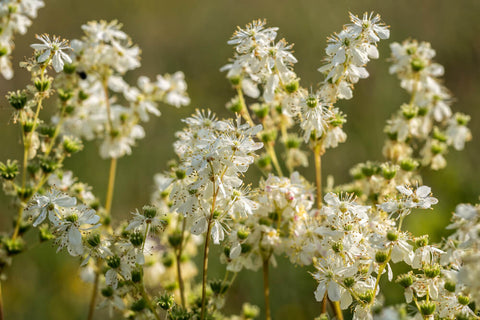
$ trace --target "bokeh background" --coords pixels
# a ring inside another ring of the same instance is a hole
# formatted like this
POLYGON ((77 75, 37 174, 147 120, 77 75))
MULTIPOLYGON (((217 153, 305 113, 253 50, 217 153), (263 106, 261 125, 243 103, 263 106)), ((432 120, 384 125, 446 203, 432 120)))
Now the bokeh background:
MULTIPOLYGON (((349 0, 301 0, 291 1, 269 0, 213 0, 209 1, 191 0, 166 1, 160 0, 45 0, 46 4, 26 35, 17 37, 13 60, 15 66, 24 57, 30 55, 35 33, 56 34, 68 39, 81 37, 81 24, 91 20, 118 20, 124 24, 124 29, 142 49, 142 67, 128 75, 132 83, 140 75, 154 76, 159 73, 185 71, 193 105, 179 110, 165 106, 160 118, 152 119, 146 126, 147 138, 139 142, 132 155, 119 161, 113 215, 124 216, 148 202, 152 189, 152 175, 166 169, 166 161, 174 157, 171 145, 175 131, 180 128, 180 119, 192 113, 195 108, 210 108, 222 115, 227 115, 224 105, 233 95, 230 85, 219 69, 232 56, 232 48, 226 44, 237 24, 241 26, 254 19, 266 18, 271 26, 280 26, 279 36, 295 44, 295 55, 299 61, 295 68, 304 86, 313 86, 322 79, 316 70, 322 63, 326 37, 348 21, 348 11, 358 14, 372 10, 381 14, 384 21, 391 26, 391 39, 379 43, 380 59, 369 63, 370 78, 362 81, 355 87, 354 99, 337 104, 349 115, 345 127, 348 137, 347 142, 326 154, 323 166, 325 176, 331 173, 339 183, 349 181, 348 169, 356 163, 368 160, 380 160, 384 136, 382 132, 386 119, 408 98, 395 77, 388 74, 389 43, 410 37, 431 42, 437 53, 436 60, 446 68, 445 83, 456 98, 452 109, 470 114, 473 139, 463 152, 451 152, 448 156, 448 168, 439 172, 427 172, 425 182, 440 200, 434 212, 420 213, 410 218, 408 228, 417 235, 429 232, 434 241, 445 235, 444 227, 458 202, 477 202, 480 189, 479 175, 480 99, 480 1, 418 0, 387 1, 349 0)), ((79 280, 77 269, 79 261, 63 253, 55 254, 55 248, 48 244, 43 244, 17 257, 3 285, 6 319, 86 319, 90 288, 79 280)), ((279 266, 271 271, 273 319, 310 319, 319 314, 320 305, 314 301, 313 292, 316 286, 307 269, 293 267, 280 258, 279 266)), ((92 185, 95 193, 104 199, 108 172, 108 162, 99 159, 96 144, 87 144, 83 152, 66 161, 66 168, 75 168, 80 179, 92 185)), ((239 312, 242 303, 247 300, 262 307, 261 274, 245 271, 239 277, 228 298, 228 312, 239 312)), ((20 132, 11 122, 11 110, 3 96, 0 100, 0 160, 21 158, 20 132)), ((29 80, 26 71, 17 69, 13 81, 0 80, 0 96, 6 95, 7 91, 22 88, 29 80)), ((0 195, 0 232, 9 231, 14 212, 8 198, 0 195)), ((402 296, 387 294, 386 303, 400 302, 402 296)), ((305 170, 303 174, 313 180, 311 171, 305 170)), ((212 255, 212 273, 217 267, 213 266, 217 259, 212 255)), ((99 312, 98 319, 104 318, 99 312)))

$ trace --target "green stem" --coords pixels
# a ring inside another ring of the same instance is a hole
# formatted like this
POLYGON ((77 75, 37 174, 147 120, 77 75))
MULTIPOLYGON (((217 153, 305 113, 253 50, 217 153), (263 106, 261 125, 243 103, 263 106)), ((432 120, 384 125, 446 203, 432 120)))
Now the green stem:
POLYGON ((176 253, 177 275, 179 286, 181 302, 182 308, 186 308, 185 292, 183 278, 182 279, 181 266, 181 257, 183 249, 183 243, 185 230, 186 226, 186 222, 185 218, 182 219, 182 223, 181 240, 178 249, 176 253))
POLYGON ((321 210, 322 204, 322 186, 321 157, 322 151, 321 147, 321 143, 318 143, 318 144, 314 146, 314 157, 316 177, 316 182, 317 204, 317 208, 321 210))
POLYGON ((264 289, 265 309, 265 319, 267 320, 271 320, 270 298, 269 279, 269 256, 268 258, 263 260, 263 279, 264 289))
POLYGON ((206 236, 204 249, 203 266, 202 288, 202 296, 201 311, 201 315, 200 320, 204 320, 205 319, 205 315, 206 291, 207 278, 208 260, 209 244, 212 225, 212 221, 210 218, 208 221, 208 226, 206 236))
POLYGON ((276 154, 273 143, 267 142, 265 145, 267 152, 270 156, 275 169, 280 177, 283 177, 283 173, 277 157, 276 154))
POLYGON ((95 270, 94 286, 93 286, 91 298, 89 306, 88 316, 87 318, 88 320, 92 320, 93 318, 94 313, 95 309, 96 299, 98 291, 99 277, 100 273, 99 270, 95 270))
POLYGON ((153 314, 155 316, 156 320, 161 320, 155 309, 152 304, 151 300, 145 289, 144 285, 142 283, 141 290, 141 294, 144 299, 146 302, 149 309, 153 314))
POLYGON ((117 159, 115 158, 111 158, 110 166, 108 183, 106 201, 105 206, 105 210, 108 216, 109 215, 110 215, 113 198, 116 171, 117 163, 117 159))
POLYGON ((1 283, 1 279, 0 282, 0 320, 4 320, 3 303, 2 290, 1 283))

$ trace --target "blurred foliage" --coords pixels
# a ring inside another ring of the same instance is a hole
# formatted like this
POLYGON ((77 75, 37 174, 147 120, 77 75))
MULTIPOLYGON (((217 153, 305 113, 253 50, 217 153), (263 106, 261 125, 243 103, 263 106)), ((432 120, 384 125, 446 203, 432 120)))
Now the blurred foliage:
MULTIPOLYGON (((299 61, 295 69, 304 86, 314 85, 322 79, 316 69, 322 65, 326 37, 348 21, 348 11, 361 15, 366 10, 380 13, 384 21, 391 26, 391 39, 379 47, 381 58, 368 66, 371 77, 357 85, 352 100, 338 103, 349 117, 345 129, 348 135, 347 142, 324 156, 324 175, 333 175, 338 183, 349 181, 348 169, 358 162, 380 159, 384 136, 382 132, 385 121, 407 98, 396 78, 388 74, 388 42, 401 41, 408 37, 431 42, 437 53, 436 60, 446 68, 445 83, 457 99, 452 108, 472 115, 470 126, 474 138, 462 153, 453 152, 446 157, 449 163, 446 170, 426 173, 425 181, 440 200, 434 211, 410 216, 407 228, 417 235, 430 232, 432 240, 439 240, 445 233, 444 228, 456 204, 460 202, 477 202, 480 188, 478 169, 480 126, 480 26, 478 20, 480 1, 417 0, 389 1, 357 0, 301 0, 295 1, 213 0, 209 1, 117 0, 46 0, 46 7, 41 9, 27 35, 15 38, 14 67, 24 56, 30 56, 35 33, 49 33, 72 39, 81 36, 81 24, 93 19, 118 20, 124 24, 124 29, 142 49, 143 66, 130 74, 132 82, 141 74, 153 77, 159 73, 183 70, 186 75, 193 106, 178 110, 165 107, 160 118, 151 120, 146 128, 147 138, 140 142, 131 156, 120 160, 113 209, 114 217, 126 216, 131 211, 149 202, 153 174, 166 168, 165 162, 174 156, 171 145, 175 131, 181 127, 180 119, 188 115, 196 108, 209 108, 222 115, 227 115, 224 105, 233 94, 228 82, 219 70, 232 54, 232 48, 225 43, 237 27, 257 18, 266 18, 269 24, 280 28, 279 36, 295 44, 295 55, 299 61)), ((55 249, 47 244, 42 244, 15 259, 4 287, 6 319, 85 319, 91 288, 79 280, 77 269, 79 261, 63 254, 55 254, 55 249)), ((319 314, 319 303, 315 302, 313 294, 316 284, 306 270, 293 267, 283 259, 271 273, 273 319, 310 319, 319 314)), ((96 194, 104 198, 107 181, 108 161, 100 161, 95 144, 87 144, 84 152, 66 161, 66 168, 75 168, 80 179, 92 185, 96 194)), ((229 296, 229 311, 238 312, 244 300, 263 306, 261 275, 246 271, 241 274, 229 296)), ((0 159, 21 158, 20 133, 11 122, 11 110, 3 98, 0 102, 0 113, 2 144, 0 159)), ((17 69, 12 81, 0 80, 1 93, 21 88, 29 81, 27 72, 17 69)), ((14 213, 8 199, 2 195, 0 207, 0 230, 9 230, 14 213)), ((398 302, 401 297, 388 295, 387 302, 398 302)), ((211 266, 211 274, 222 271, 222 266, 211 266)), ((312 170, 301 172, 312 181, 312 170)), ((211 265, 217 262, 212 251, 211 265)))

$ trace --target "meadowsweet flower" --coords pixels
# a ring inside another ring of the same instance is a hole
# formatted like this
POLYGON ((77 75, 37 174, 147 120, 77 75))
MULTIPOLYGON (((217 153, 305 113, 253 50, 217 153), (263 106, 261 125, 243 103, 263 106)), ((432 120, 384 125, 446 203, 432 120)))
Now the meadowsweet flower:
POLYGON ((41 44, 32 44, 31 47, 36 50, 43 53, 36 60, 41 63, 46 61, 51 58, 52 60, 52 64, 56 72, 62 72, 65 63, 72 63, 72 60, 69 55, 62 51, 71 49, 69 45, 67 40, 62 40, 58 37, 54 36, 51 40, 48 34, 44 34, 42 35, 36 35, 36 38, 42 42, 41 44))
POLYGON ((25 211, 32 216, 34 215, 33 220, 34 218, 33 226, 36 227, 42 223, 45 219, 48 213, 49 218, 52 222, 57 220, 61 215, 60 211, 64 208, 70 208, 76 206, 76 198, 67 196, 67 195, 53 188, 52 188, 44 195, 36 194, 25 211))

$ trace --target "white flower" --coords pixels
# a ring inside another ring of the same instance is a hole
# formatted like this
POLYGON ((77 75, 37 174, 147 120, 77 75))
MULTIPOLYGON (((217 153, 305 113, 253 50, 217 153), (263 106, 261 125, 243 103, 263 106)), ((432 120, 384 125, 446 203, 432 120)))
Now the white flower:
POLYGON ((55 221, 60 215, 60 208, 70 208, 76 205, 76 198, 69 196, 53 188, 52 188, 44 195, 36 194, 32 200, 29 206, 26 210, 30 215, 37 213, 37 214, 34 218, 35 220, 32 226, 36 227, 44 221, 48 212, 50 220, 55 221))
POLYGON ((47 61, 50 57, 52 60, 52 64, 56 72, 60 72, 63 71, 64 63, 72 63, 71 57, 61 50, 67 50, 71 49, 69 45, 67 40, 62 40, 58 37, 53 36, 52 40, 46 33, 42 35, 36 35, 36 38, 43 42, 42 44, 32 44, 31 47, 38 51, 44 51, 36 60, 41 63, 47 61))

